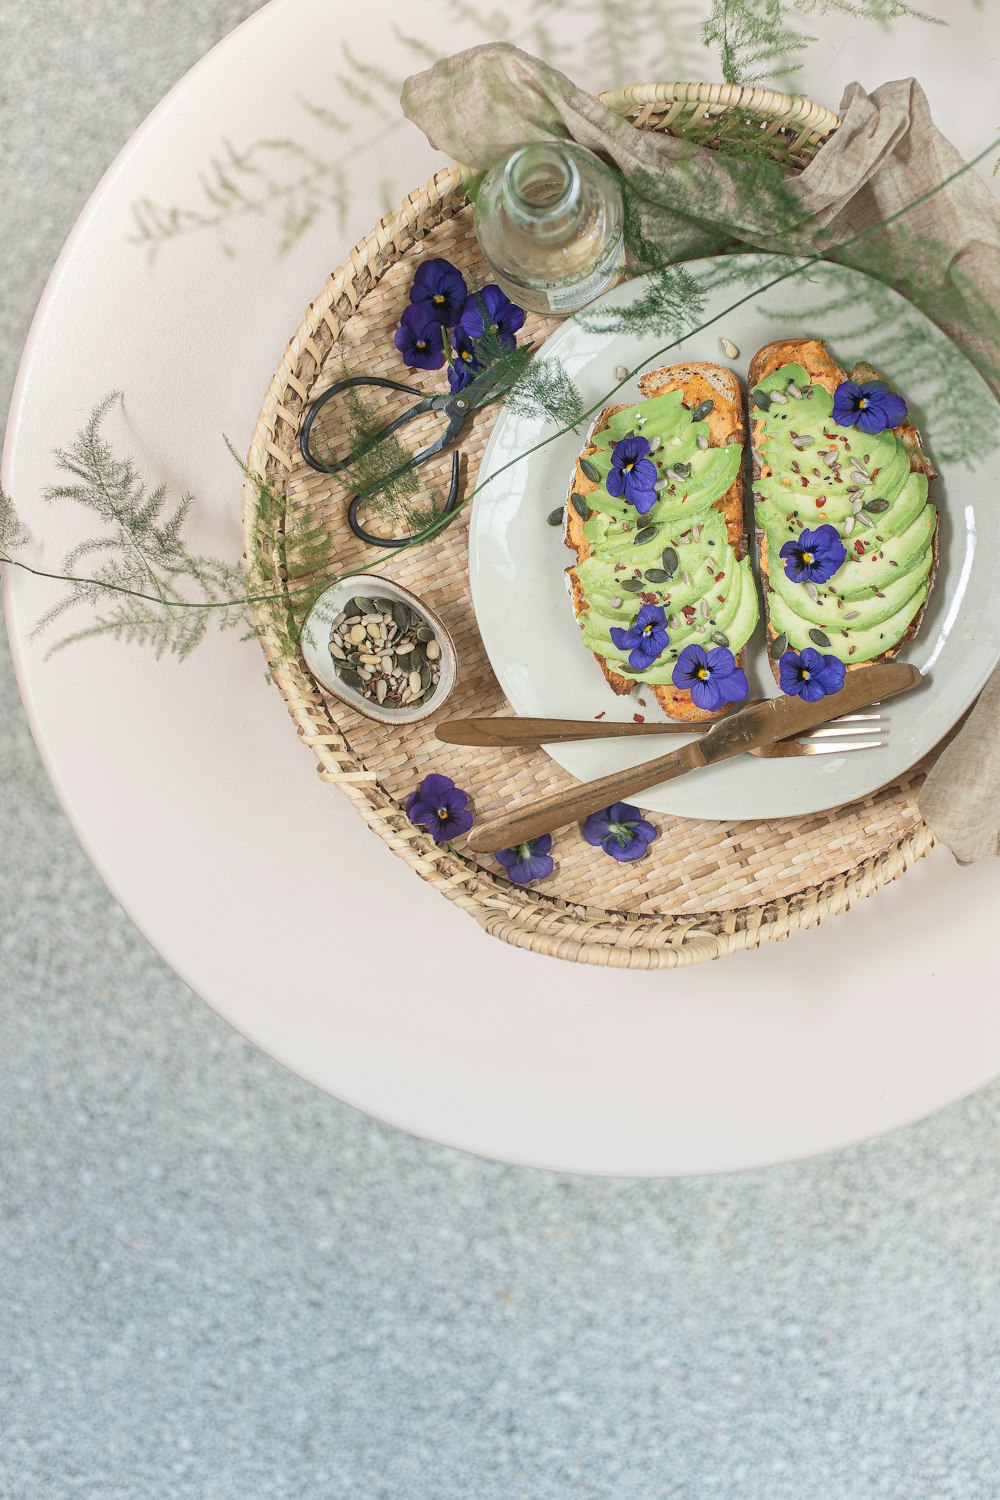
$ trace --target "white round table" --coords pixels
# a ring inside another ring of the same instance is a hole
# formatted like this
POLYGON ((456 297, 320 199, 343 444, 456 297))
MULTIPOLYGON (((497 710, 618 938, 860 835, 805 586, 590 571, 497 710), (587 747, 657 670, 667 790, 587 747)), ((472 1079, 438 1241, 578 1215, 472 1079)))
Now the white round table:
MULTIPOLYGON (((390 854, 337 792, 321 783, 252 642, 214 635, 184 664, 115 642, 85 642, 49 658, 30 629, 58 589, 8 569, 5 600, 19 683, 46 769, 88 853, 121 904, 175 971, 238 1029, 297 1073, 375 1116, 432 1139, 501 1159, 587 1173, 666 1175, 729 1171, 827 1151, 909 1122, 985 1084, 1000 1065, 994 929, 1000 865, 962 869, 942 850, 852 913, 785 943, 694 969, 646 975, 603 971, 525 954, 491 939, 390 854), (378 911, 391 914, 392 944, 384 943, 378 911)), ((69 506, 43 506, 40 493, 58 477, 50 450, 69 441, 100 396, 120 388, 126 400, 107 420, 107 435, 150 476, 198 497, 189 530, 199 549, 234 559, 240 554, 240 480, 222 435, 244 450, 262 397, 286 341, 329 270, 386 209, 443 163, 372 73, 359 74, 341 52, 342 18, 328 0, 273 0, 195 67, 149 117, 97 187, 54 269, 29 337, 12 403, 2 478, 34 534, 29 560, 51 568, 86 531, 69 506), (314 154, 314 219, 284 252, 290 157, 272 158, 273 185, 245 178, 259 206, 235 213, 205 199, 198 174, 231 143, 241 153, 263 139, 293 139, 314 154), (134 207, 143 198, 190 211, 152 257, 136 241, 134 207), (355 123, 346 136, 310 104, 355 123)), ((945 31, 911 22, 888 35, 876 27, 820 21, 799 89, 836 108, 845 82, 917 74, 941 125, 969 155, 997 131, 985 29, 998 23, 968 5, 945 31)), ((402 39, 416 28, 411 4, 377 0, 350 55, 398 77, 424 65, 402 39)), ((564 71, 594 90, 616 83, 575 11, 553 8, 549 23, 564 71)), ((420 7, 420 40, 439 55, 490 37, 433 2, 420 7)), ((509 37, 537 48, 531 3, 508 6, 509 37)), ((651 39, 630 81, 669 75, 651 39)), ((717 63, 688 38, 688 76, 717 77, 717 63)))

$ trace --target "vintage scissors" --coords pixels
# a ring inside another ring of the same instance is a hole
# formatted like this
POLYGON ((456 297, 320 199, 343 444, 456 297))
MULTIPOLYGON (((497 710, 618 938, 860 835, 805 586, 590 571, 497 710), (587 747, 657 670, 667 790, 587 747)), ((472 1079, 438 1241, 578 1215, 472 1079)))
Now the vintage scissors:
MULTIPOLYGON (((347 388, 367 385, 390 389, 422 397, 418 403, 386 426, 373 439, 372 446, 425 412, 443 413, 447 419, 447 426, 438 439, 411 459, 406 467, 416 467, 441 452, 457 439, 471 411, 490 398, 498 384, 496 377, 490 382, 488 369, 458 392, 427 395, 418 389, 383 377, 367 376, 350 377, 335 384, 310 403, 306 411, 300 434, 300 451, 305 462, 320 473, 337 474, 350 466, 357 456, 353 454, 343 459, 323 460, 317 457, 310 445, 311 431, 317 415, 325 403, 347 388)), ((373 535, 365 530, 357 520, 358 507, 377 486, 372 486, 353 497, 348 506, 348 521, 352 531, 360 540, 378 547, 401 547, 413 540, 413 536, 390 539, 373 535)), ((441 515, 453 510, 458 494, 460 454, 456 451, 453 456, 449 493, 441 515)), ((386 478, 390 479, 405 471, 402 466, 386 478)))

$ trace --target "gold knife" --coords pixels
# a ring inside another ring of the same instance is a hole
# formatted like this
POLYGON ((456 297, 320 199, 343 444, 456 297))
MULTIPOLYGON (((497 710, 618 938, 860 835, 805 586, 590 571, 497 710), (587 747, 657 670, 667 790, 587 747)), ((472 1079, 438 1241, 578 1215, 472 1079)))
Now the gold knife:
POLYGON ((467 846, 475 852, 490 852, 518 845, 541 833, 583 819, 591 813, 642 790, 775 740, 793 737, 841 715, 907 691, 922 681, 920 670, 908 663, 890 662, 859 668, 849 673, 841 691, 810 704, 795 696, 783 696, 742 706, 732 717, 714 723, 701 738, 658 758, 575 787, 532 800, 524 809, 501 813, 472 827, 467 846))

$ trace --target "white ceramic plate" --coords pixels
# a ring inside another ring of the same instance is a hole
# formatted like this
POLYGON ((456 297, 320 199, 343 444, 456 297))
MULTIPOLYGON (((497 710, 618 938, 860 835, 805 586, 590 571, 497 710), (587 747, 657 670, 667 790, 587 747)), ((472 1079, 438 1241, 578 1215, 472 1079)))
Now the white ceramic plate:
MULTIPOLYGON (((943 334, 900 298, 879 286, 875 293, 922 335, 924 352, 918 368, 885 369, 919 414, 924 438, 941 471, 930 492, 942 515, 940 568, 918 636, 902 654, 929 676, 922 689, 883 707, 883 748, 841 755, 772 760, 742 756, 636 795, 635 801, 651 810, 695 818, 752 819, 807 814, 862 797, 911 767, 942 738, 974 699, 1000 657, 1000 616, 995 591, 1000 525, 995 499, 995 458, 944 463, 935 452, 934 406, 928 373, 951 348, 943 334)), ((480 482, 490 481, 473 506, 469 550, 472 593, 482 638, 499 681, 518 714, 631 720, 638 696, 645 696, 647 720, 661 713, 652 694, 615 697, 582 640, 563 581, 570 560, 560 528, 546 525, 546 517, 564 498, 583 434, 571 432, 528 452, 558 427, 543 419, 502 411, 495 426, 480 469, 480 482)), ((746 286, 718 286, 710 292, 703 317, 711 326, 661 352, 666 339, 595 333, 571 318, 547 341, 543 352, 562 361, 590 407, 613 386, 616 366, 652 368, 699 359, 729 364, 743 377, 755 350, 777 337, 825 337, 845 367, 879 354, 851 331, 874 285, 862 274, 823 264, 767 289, 790 265, 775 256, 746 257, 757 294, 734 309, 746 286), (844 304, 816 326, 814 309, 836 292, 844 304), (722 335, 740 347, 740 358, 729 362, 721 351, 722 335)), ((648 739, 555 744, 547 752, 565 769, 584 781, 639 762, 654 753, 648 739)), ((776 694, 760 627, 749 651, 748 674, 753 696, 776 694)), ((625 306, 641 292, 642 280, 617 287, 599 303, 601 309, 625 306)), ((611 398, 615 403, 638 398, 634 380, 611 398)), ((995 403, 970 366, 965 377, 981 386, 987 409, 995 403)), ((899 321, 891 315, 883 324, 886 337, 898 337, 899 321)), ((699 274, 718 267, 702 260, 690 265, 699 274)))

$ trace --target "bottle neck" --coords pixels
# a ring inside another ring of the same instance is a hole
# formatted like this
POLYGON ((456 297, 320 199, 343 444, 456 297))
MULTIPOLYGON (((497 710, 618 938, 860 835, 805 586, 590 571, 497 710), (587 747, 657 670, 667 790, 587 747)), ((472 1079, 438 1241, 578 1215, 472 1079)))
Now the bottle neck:
POLYGON ((571 153, 556 143, 543 142, 522 147, 510 157, 504 170, 502 192, 506 210, 511 219, 522 228, 539 237, 557 237, 571 227, 583 209, 582 179, 578 166, 571 153))

